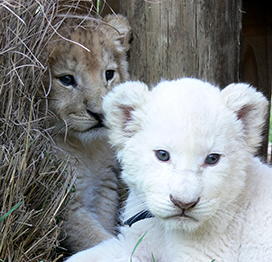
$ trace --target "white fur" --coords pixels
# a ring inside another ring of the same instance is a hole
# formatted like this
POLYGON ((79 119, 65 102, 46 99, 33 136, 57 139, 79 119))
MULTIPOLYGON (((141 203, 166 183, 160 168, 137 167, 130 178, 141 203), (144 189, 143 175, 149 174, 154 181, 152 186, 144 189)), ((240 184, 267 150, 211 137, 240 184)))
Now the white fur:
POLYGON ((122 177, 131 189, 124 213, 124 221, 143 209, 149 209, 156 217, 138 221, 130 227, 122 227, 118 237, 104 242, 95 247, 72 256, 67 262, 113 262, 111 261, 128 262, 138 240, 147 232, 132 257, 133 262, 151 262, 153 253, 156 262, 205 261, 227 262, 272 261, 272 170, 253 156, 261 142, 261 135, 266 116, 268 103, 264 96, 248 85, 244 84, 232 84, 222 90, 210 84, 196 79, 185 78, 180 80, 162 82, 150 91, 144 84, 137 82, 127 82, 116 87, 104 100, 104 108, 108 125, 111 129, 110 136, 111 143, 116 147, 123 169, 122 177), (196 205, 183 211, 186 216, 182 216, 182 209, 176 206, 170 199, 170 194, 174 199, 184 203, 197 202, 196 205), (170 152, 170 159, 166 161, 158 160, 154 151, 162 149, 170 152), (212 165, 205 163, 205 158, 211 154, 220 154, 220 160, 212 165))

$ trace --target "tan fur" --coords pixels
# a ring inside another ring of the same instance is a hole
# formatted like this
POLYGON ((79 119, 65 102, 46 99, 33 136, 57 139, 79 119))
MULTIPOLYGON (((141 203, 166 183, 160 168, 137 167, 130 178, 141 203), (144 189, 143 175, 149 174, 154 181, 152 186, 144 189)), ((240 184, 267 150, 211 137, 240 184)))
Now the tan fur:
POLYGON ((54 115, 50 124, 54 127, 52 133, 56 145, 61 149, 60 156, 69 154, 72 156, 71 167, 77 173, 76 190, 73 199, 69 202, 64 215, 64 229, 67 235, 66 241, 68 248, 72 251, 79 251, 95 245, 106 239, 111 238, 116 230, 116 218, 118 203, 118 184, 116 174, 118 167, 114 154, 108 143, 106 128, 98 126, 103 118, 102 99, 114 86, 128 79, 128 65, 126 59, 126 53, 129 48, 130 27, 126 19, 122 16, 109 15, 99 22, 91 18, 78 25, 78 21, 72 19, 66 20, 58 31, 60 35, 53 38, 49 47, 49 71, 52 79, 49 85, 49 109, 54 115), (65 76, 73 76, 74 85, 65 84, 60 80, 65 76), (114 76, 107 80, 106 75, 107 70, 114 70, 114 76))

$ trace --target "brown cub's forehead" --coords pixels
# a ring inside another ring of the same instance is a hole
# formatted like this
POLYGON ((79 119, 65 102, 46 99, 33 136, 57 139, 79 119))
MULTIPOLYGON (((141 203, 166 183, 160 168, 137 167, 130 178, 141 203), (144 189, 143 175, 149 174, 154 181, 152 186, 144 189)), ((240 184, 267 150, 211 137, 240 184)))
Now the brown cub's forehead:
POLYGON ((95 25, 92 23, 83 27, 77 27, 73 26, 65 28, 65 30, 60 30, 60 33, 69 41, 62 38, 53 39, 51 47, 51 53, 50 57, 49 62, 53 67, 64 66, 68 67, 67 69, 73 70, 78 63, 79 62, 91 70, 96 69, 103 63, 102 59, 106 57, 112 61, 116 61, 120 58, 115 44, 112 39, 108 38, 103 28, 109 25, 95 25), (69 62, 67 66, 68 60, 69 62))

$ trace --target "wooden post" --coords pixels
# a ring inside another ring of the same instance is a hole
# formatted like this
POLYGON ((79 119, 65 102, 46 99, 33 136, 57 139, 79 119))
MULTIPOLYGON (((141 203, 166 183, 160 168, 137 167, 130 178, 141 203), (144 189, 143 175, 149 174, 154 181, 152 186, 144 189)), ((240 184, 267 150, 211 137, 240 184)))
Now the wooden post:
MULTIPOLYGON (((243 5, 244 14, 243 15, 242 61, 242 81, 249 83, 258 88, 267 98, 269 100, 271 99, 272 77, 272 20, 271 16, 272 10, 272 6, 271 1, 261 0, 257 2, 253 0, 244 0, 243 5)), ((269 133, 269 117, 268 115, 266 128, 264 134, 264 142, 258 153, 266 158, 269 133)), ((271 151, 270 153, 269 159, 271 162, 271 151)))
POLYGON ((199 78, 210 81, 223 87, 230 83, 240 79, 240 39, 242 22, 241 5, 241 0, 173 0, 169 1, 163 0, 119 0, 119 6, 120 12, 129 18, 132 28, 134 37, 130 57, 130 66, 132 78, 143 81, 149 84, 154 84, 162 79, 172 79, 186 76, 199 78))

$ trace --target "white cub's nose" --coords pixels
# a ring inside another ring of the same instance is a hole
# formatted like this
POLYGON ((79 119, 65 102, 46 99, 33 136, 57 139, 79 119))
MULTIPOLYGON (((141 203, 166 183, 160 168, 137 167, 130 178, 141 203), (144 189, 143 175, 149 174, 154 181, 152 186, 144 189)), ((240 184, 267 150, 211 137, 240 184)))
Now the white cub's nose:
POLYGON ((183 202, 173 197, 171 193, 170 195, 170 199, 173 204, 181 209, 187 209, 192 208, 196 206, 200 200, 200 196, 196 201, 187 202, 183 202))

